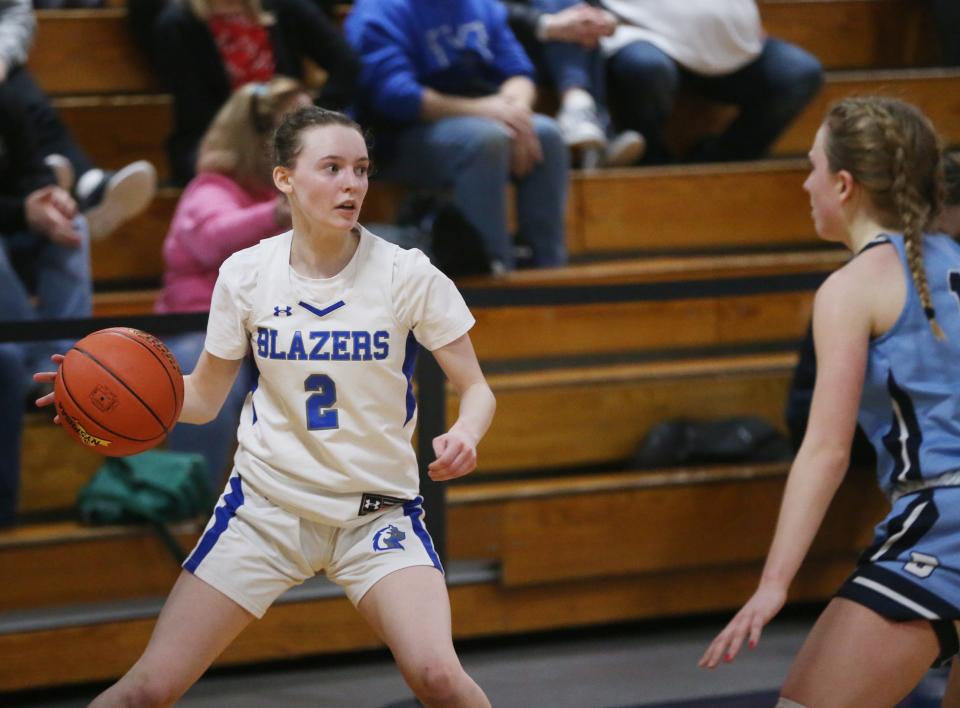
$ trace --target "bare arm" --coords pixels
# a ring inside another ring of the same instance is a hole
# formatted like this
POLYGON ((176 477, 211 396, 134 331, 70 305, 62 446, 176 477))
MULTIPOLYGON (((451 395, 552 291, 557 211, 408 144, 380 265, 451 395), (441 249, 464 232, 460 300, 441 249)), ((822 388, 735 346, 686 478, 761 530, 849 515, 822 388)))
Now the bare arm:
POLYGON ((433 352, 441 368, 460 397, 459 416, 446 433, 434 439, 433 444, 437 459, 429 465, 429 476, 436 481, 447 480, 466 475, 476 467, 476 447, 490 426, 496 406, 495 397, 486 382, 476 357, 469 335, 466 334, 433 352))
POLYGON ((178 422, 197 424, 202 424, 213 420, 219 412, 234 382, 242 364, 242 359, 233 360, 219 358, 204 350, 201 355, 192 373, 184 377, 184 403, 178 422))
POLYGON ((864 378, 872 320, 871 305, 867 293, 852 273, 839 271, 819 289, 814 306, 814 330, 818 367, 807 432, 790 471, 773 540, 758 589, 742 609, 712 643, 700 660, 700 666, 714 668, 721 660, 732 661, 747 638, 753 647, 759 640, 762 628, 784 605, 788 588, 806 555, 830 503, 846 472, 864 378))

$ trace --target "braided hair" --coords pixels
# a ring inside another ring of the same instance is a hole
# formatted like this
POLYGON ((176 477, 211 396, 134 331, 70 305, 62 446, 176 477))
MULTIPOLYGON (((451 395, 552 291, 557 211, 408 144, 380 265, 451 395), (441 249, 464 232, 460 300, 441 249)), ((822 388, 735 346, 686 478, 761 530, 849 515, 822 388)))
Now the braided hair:
POLYGON ((884 227, 902 231, 910 273, 932 331, 940 341, 946 337, 937 321, 923 262, 923 234, 936 220, 944 202, 944 183, 940 141, 929 119, 917 108, 900 100, 882 97, 842 99, 830 108, 825 121, 828 131, 825 151, 831 171, 847 170, 868 193, 884 227))

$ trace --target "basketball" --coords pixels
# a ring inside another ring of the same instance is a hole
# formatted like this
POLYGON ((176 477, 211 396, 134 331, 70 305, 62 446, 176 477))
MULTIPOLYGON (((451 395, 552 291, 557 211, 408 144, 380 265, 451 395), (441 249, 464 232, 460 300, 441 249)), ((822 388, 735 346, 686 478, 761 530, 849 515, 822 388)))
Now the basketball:
POLYGON ((127 456, 150 449, 162 441, 177 421, 183 402, 183 378, 175 357, 155 336, 132 328, 115 327, 97 331, 76 342, 67 353, 56 374, 54 390, 59 423, 82 445, 105 456, 127 456))

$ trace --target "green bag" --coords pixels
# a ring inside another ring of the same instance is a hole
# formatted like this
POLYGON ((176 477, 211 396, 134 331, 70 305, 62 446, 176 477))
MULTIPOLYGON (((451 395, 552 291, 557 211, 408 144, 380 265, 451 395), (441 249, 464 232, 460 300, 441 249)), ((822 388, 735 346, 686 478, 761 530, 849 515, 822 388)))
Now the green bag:
POLYGON ((200 454, 153 450, 128 457, 107 458, 91 480, 80 491, 78 497, 78 511, 83 522, 95 525, 110 524, 149 523, 154 526, 169 549, 178 560, 183 560, 185 554, 167 527, 167 523, 187 520, 208 512, 213 501, 204 458, 200 454))

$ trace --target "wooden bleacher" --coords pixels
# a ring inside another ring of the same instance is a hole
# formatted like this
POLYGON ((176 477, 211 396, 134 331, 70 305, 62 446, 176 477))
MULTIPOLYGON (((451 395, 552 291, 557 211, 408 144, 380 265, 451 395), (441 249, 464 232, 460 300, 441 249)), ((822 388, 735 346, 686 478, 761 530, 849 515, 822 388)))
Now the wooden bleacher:
MULTIPOLYGON (((569 250, 580 262, 568 268, 461 282, 466 292, 497 303, 475 306, 474 341, 498 400, 498 417, 479 450, 480 467, 474 477, 448 486, 448 554, 453 568, 478 566, 475 572, 451 572, 455 636, 469 638, 728 610, 742 602, 756 585, 788 468, 784 462, 651 471, 633 470, 630 459, 647 430, 665 418, 758 415, 782 429, 783 402, 795 360, 791 347, 806 329, 815 284, 847 257, 816 242, 802 185, 808 168, 803 158, 828 101, 849 93, 894 93, 926 107, 951 143, 960 142, 959 72, 936 69, 929 12, 914 0, 760 0, 767 30, 813 51, 829 70, 823 93, 776 145, 772 161, 583 173, 572 176, 567 221, 569 250), (517 305, 502 294, 555 288, 634 289, 631 300, 517 305)), ((21 510, 30 522, 0 534, 0 563, 15 580, 0 587, 0 692, 112 678, 123 672, 142 650, 177 567, 153 531, 139 527, 83 528, 68 516, 75 494, 101 460, 70 442, 43 414, 34 414, 25 427, 21 510)), ((170 102, 126 32, 123 1, 101 11, 39 11, 40 29, 30 65, 83 146, 107 168, 145 157, 166 172, 163 144, 170 122, 170 102)), ((323 586, 285 599, 234 642, 217 664, 228 665, 379 647, 346 600, 323 586)), ((180 192, 166 187, 147 213, 93 248, 97 285, 136 282, 151 287, 130 291, 98 288, 95 298, 97 315, 151 312, 161 271, 160 246, 180 192)), ((844 578, 884 507, 871 474, 856 472, 845 481, 792 592, 791 600, 822 601, 844 578)), ((374 185, 365 208, 365 222, 391 221, 399 195, 395 188, 374 185)), ((196 523, 176 528, 187 546, 201 530, 196 523)), ((730 117, 717 109, 705 113, 714 123, 730 117)), ((457 400, 448 395, 447 418, 455 413, 457 400)))

